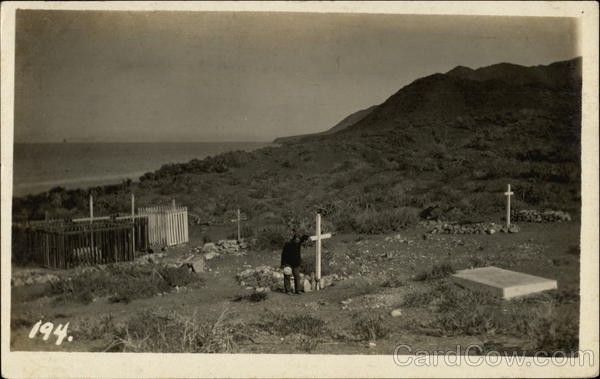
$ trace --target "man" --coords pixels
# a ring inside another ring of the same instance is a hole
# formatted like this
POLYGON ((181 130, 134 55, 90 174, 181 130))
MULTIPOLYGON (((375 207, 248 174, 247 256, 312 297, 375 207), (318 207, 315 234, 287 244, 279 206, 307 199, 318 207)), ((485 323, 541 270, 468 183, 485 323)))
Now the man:
POLYGON ((301 244, 310 238, 306 234, 300 237, 295 232, 290 241, 286 242, 283 249, 281 257, 281 268, 284 269, 284 285, 286 294, 301 294, 300 272, 301 258, 301 244), (294 279, 295 291, 292 293, 290 279, 293 274, 294 279))

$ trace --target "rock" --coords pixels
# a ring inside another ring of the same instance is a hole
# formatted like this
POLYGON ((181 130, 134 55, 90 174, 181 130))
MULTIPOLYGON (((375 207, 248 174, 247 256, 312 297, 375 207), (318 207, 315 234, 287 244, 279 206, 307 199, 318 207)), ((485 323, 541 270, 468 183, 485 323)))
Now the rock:
POLYGON ((198 273, 206 271, 205 270, 205 260, 203 256, 201 256, 197 258, 190 262, 192 268, 194 272, 198 273))
POLYGON ((310 282, 310 281, 305 279, 303 283, 303 291, 307 293, 312 291, 312 286, 310 282))
POLYGON ((352 301, 352 300, 350 297, 349 299, 343 300, 342 299, 341 304, 346 305, 350 304, 352 301))
POLYGON ((511 224, 508 229, 508 232, 511 233, 516 233, 520 232, 520 230, 519 226, 515 224, 511 224))
POLYGON ((210 253, 205 253, 204 256, 205 260, 210 260, 214 258, 219 257, 219 254, 215 252, 208 252, 210 253))
POLYGON ((376 343, 372 342, 368 342, 370 343, 368 344, 369 348, 371 348, 376 347, 376 343))
POLYGON ((203 246, 202 251, 205 253, 217 252, 218 249, 217 248, 215 244, 210 242, 209 243, 205 243, 203 246))
POLYGON ((319 281, 321 290, 322 289, 327 287, 330 283, 329 279, 325 277, 321 277, 320 282, 319 281))
POLYGON ((391 315, 393 317, 398 317, 402 315, 401 309, 397 308, 399 309, 396 309, 392 310, 391 315))

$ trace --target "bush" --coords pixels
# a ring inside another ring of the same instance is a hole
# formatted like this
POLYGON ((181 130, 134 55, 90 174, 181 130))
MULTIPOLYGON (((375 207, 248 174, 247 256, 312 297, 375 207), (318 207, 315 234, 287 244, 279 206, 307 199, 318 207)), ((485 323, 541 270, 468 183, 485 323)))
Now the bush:
POLYGON ((281 249, 287 240, 291 238, 290 231, 288 228, 281 226, 268 226, 258 233, 258 236, 256 240, 256 246, 259 250, 274 249, 281 249))
POLYGON ((73 300, 86 304, 92 302, 95 297, 109 296, 109 302, 121 302, 128 303, 134 299, 151 297, 159 293, 169 291, 174 287, 202 283, 202 278, 196 274, 188 272, 187 268, 161 268, 156 265, 135 266, 131 265, 126 266, 112 265, 105 271, 97 271, 79 274, 71 278, 62 279, 49 285, 50 294, 57 295, 56 302, 63 302, 73 300))
POLYGON ((550 353, 557 351, 570 352, 578 349, 578 312, 572 297, 556 291, 505 301, 486 293, 464 289, 449 282, 443 281, 425 291, 410 293, 404 298, 403 305, 407 307, 423 307, 433 312, 436 316, 420 325, 424 327, 434 329, 446 336, 471 335, 493 335, 498 334, 519 336, 528 335, 534 344, 536 349, 550 353), (523 314, 529 316, 524 319, 523 314))
POLYGON ((451 264, 445 263, 440 264, 435 264, 430 271, 423 271, 419 273, 415 276, 415 281, 425 281, 441 279, 447 277, 455 272, 451 264))
POLYGON ((223 311, 216 320, 199 320, 196 315, 186 316, 173 312, 165 314, 152 311, 142 311, 130 318, 124 325, 113 330, 111 334, 111 342, 106 350, 110 351, 131 352, 154 352, 173 353, 177 352, 198 353, 231 353, 237 351, 239 341, 253 340, 245 325, 240 323, 235 323, 229 320, 227 312, 223 311))
POLYGON ((187 267, 183 266, 178 268, 170 267, 165 267, 160 269, 159 272, 163 279, 169 286, 174 287, 182 287, 194 283, 200 282, 204 281, 195 273, 191 272, 187 267))
POLYGON ((578 312, 571 307, 564 309, 560 309, 552 304, 548 304, 536 310, 528 319, 530 320, 527 324, 527 335, 534 341, 536 350, 545 352, 549 355, 559 351, 565 353, 573 353, 577 351, 579 347, 579 317, 578 312))
POLYGON ((302 334, 311 337, 320 337, 331 333, 330 332, 326 325, 325 321, 308 314, 287 315, 282 313, 277 313, 267 310, 266 311, 263 320, 259 325, 262 328, 272 333, 274 332, 279 335, 285 336, 292 334, 302 334))
POLYGON ((233 301, 239 302, 239 301, 243 300, 247 300, 251 302, 258 302, 266 300, 268 296, 266 292, 254 292, 254 293, 243 295, 238 295, 234 297, 233 301))
POLYGON ((352 227, 355 232, 366 234, 380 234, 400 230, 410 225, 416 224, 418 220, 418 212, 417 208, 405 207, 377 212, 378 211, 365 211, 355 216, 352 223, 352 227))
POLYGON ((359 339, 373 341, 379 338, 383 338, 388 335, 389 331, 383 324, 383 315, 365 314, 356 314, 352 317, 354 318, 353 327, 353 332, 359 339))

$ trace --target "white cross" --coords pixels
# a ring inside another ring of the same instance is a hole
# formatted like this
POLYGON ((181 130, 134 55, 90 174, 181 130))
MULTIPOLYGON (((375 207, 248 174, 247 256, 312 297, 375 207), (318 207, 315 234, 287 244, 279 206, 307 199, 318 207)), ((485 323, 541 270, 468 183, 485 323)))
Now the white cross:
POLYGON ((507 196, 507 202, 506 215, 507 227, 510 227, 510 210, 511 204, 510 199, 511 195, 514 195, 514 192, 511 191, 511 185, 509 184, 508 183, 507 192, 504 193, 505 196, 507 196))
POLYGON ((242 220, 246 221, 247 219, 245 216, 243 217, 242 218, 241 213, 240 209, 237 209, 237 218, 235 219, 229 220, 232 222, 236 222, 237 220, 237 240, 240 241, 241 239, 241 222, 242 220))
POLYGON ((309 238, 313 241, 316 241, 315 269, 316 279, 316 285, 315 289, 318 290, 320 289, 321 269, 321 242, 323 239, 327 239, 332 237, 331 233, 321 234, 321 217, 320 213, 317 213, 316 218, 316 235, 309 238))

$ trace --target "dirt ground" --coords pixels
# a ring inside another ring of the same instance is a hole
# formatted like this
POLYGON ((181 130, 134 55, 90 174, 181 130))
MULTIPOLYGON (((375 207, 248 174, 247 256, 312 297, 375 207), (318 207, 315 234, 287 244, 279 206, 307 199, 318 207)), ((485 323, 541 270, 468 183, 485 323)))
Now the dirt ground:
MULTIPOLYGON (((579 292, 579 255, 572 252, 579 247, 579 222, 548 224, 520 224, 521 232, 516 234, 470 235, 426 234, 423 228, 416 227, 397 233, 376 236, 336 235, 323 246, 336 261, 330 263, 330 268, 349 272, 346 278, 323 290, 292 296, 272 291, 263 302, 233 301, 234 296, 245 293, 236 280, 235 275, 246 268, 262 265, 279 266, 280 250, 258 252, 250 250, 246 256, 222 256, 206 262, 211 271, 201 273, 205 284, 199 288, 185 288, 160 296, 134 300, 129 303, 112 303, 100 297, 89 304, 69 301, 58 304, 49 296, 32 296, 45 290, 42 285, 13 287, 11 303, 12 309, 11 351, 102 351, 107 347, 102 340, 89 340, 80 332, 90 319, 111 315, 116 321, 128 319, 132 314, 146 310, 157 311, 171 311, 202 318, 216 318, 224 311, 231 320, 249 325, 259 323, 268 311, 287 315, 308 314, 324 321, 328 327, 351 334, 354 316, 358 314, 381 315, 381 323, 388 331, 385 336, 372 341, 356 339, 323 339, 307 350, 298 335, 280 335, 264 330, 254 335, 252 339, 238 343, 236 352, 245 353, 378 354, 392 354, 397 345, 406 344, 417 350, 455 350, 457 345, 493 343, 500 346, 526 348, 532 342, 529 336, 493 334, 447 335, 432 333, 418 326, 435 316, 429 308, 403 306, 407 294, 431 289, 437 281, 417 281, 414 276, 441 263, 450 263, 454 269, 468 268, 476 261, 516 271, 558 280, 559 290, 576 296, 579 292), (54 345, 55 337, 45 341, 40 337, 28 338, 31 328, 39 319, 64 324, 69 322, 71 342, 65 341, 59 346, 54 345), (390 311, 400 308, 401 316, 392 318, 390 311), (391 277, 396 284, 386 285, 391 277)), ((174 260, 203 244, 202 236, 206 232, 197 226, 191 229, 190 244, 166 249, 166 260, 174 260)), ((306 257, 314 248, 309 245, 302 250, 306 257)), ((69 275, 69 271, 44 270, 62 275, 69 275)), ((577 312, 579 300, 567 305, 577 312)), ((25 270, 20 267, 13 267, 14 271, 25 270)), ((522 318, 529 317, 524 310, 522 318)))

